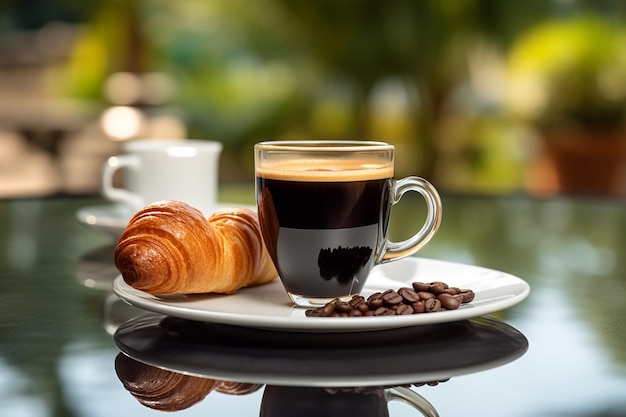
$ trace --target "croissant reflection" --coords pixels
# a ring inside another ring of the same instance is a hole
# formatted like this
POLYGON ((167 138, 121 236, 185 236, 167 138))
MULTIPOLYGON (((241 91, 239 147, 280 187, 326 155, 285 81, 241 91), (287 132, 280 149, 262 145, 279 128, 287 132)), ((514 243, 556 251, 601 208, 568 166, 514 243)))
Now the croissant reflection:
POLYGON ((127 391, 143 405, 149 408, 161 411, 178 411, 186 409, 200 402, 213 391, 231 395, 244 395, 252 393, 260 389, 263 385, 215 380, 178 373, 151 366, 135 360, 119 352, 115 360, 115 369, 118 377, 127 391))

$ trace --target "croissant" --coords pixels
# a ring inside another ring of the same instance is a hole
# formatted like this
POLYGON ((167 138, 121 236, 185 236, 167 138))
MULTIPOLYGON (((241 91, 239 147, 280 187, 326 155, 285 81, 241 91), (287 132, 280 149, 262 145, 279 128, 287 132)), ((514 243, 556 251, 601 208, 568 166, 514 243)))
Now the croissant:
POLYGON ((256 212, 248 208, 221 209, 206 219, 200 211, 185 203, 174 201, 163 201, 148 205, 133 216, 121 236, 114 250, 114 261, 125 282, 134 288, 154 294, 233 293, 243 287, 267 283, 275 279, 278 275, 263 242, 256 212))

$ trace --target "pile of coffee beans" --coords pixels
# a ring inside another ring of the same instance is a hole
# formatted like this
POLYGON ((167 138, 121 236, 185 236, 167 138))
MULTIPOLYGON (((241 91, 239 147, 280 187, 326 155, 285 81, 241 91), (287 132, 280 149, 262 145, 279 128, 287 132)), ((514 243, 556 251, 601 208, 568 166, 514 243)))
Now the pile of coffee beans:
POLYGON ((425 313, 458 309, 462 304, 471 302, 474 298, 474 292, 470 289, 463 289, 448 286, 445 282, 436 281, 431 283, 413 282, 412 287, 403 287, 397 290, 390 289, 383 292, 377 292, 366 298, 360 295, 354 295, 348 302, 335 299, 320 307, 306 310, 305 314, 309 317, 346 317, 403 315, 425 313))

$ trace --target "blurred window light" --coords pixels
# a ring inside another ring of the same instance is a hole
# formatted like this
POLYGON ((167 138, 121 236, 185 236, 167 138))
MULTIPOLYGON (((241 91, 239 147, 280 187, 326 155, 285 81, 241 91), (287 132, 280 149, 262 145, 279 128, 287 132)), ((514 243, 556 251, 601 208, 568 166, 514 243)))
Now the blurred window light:
POLYGON ((485 42, 478 42, 468 53, 469 80, 472 87, 472 92, 476 95, 478 100, 486 104, 500 104, 502 100, 506 83, 505 64, 504 59, 493 45, 488 44, 485 42))
POLYGON ((530 75, 519 76, 513 76, 507 86, 506 93, 506 100, 511 109, 524 117, 536 117, 545 110, 548 104, 548 99, 547 88, 541 78, 530 75))
POLYGON ((315 131, 324 136, 342 136, 349 132, 354 122, 354 105, 356 93, 352 85, 346 80, 329 80, 322 84, 316 93, 315 100, 311 112, 311 125, 315 131))
POLYGON ((142 92, 142 87, 140 78, 136 75, 129 72, 117 72, 108 77, 105 83, 105 95, 113 104, 122 105, 129 105, 138 102, 142 92))
POLYGON ((100 119, 101 126, 104 132, 113 139, 118 140, 126 140, 137 136, 143 129, 145 122, 143 114, 138 110, 134 108, 125 106, 117 106, 106 109, 100 119))
POLYGON ((168 75, 161 73, 154 72, 145 74, 141 77, 141 101, 150 105, 157 105, 165 103, 169 100, 173 93, 174 85, 172 80, 168 75))
POLYGON ((600 71, 598 75, 598 88, 600 93, 606 100, 617 102, 624 99, 626 96, 626 82, 625 75, 622 68, 615 68, 611 67, 600 71))
POLYGON ((145 130, 147 136, 152 137, 183 138, 187 137, 187 130, 185 125, 181 118, 174 115, 162 114, 151 117, 147 122, 146 120, 145 130))
POLYGON ((379 81, 373 88, 369 100, 369 107, 371 112, 376 115, 384 117, 388 116, 392 117, 401 114, 406 114, 410 108, 411 99, 410 98, 410 93, 405 82, 400 78, 391 77, 379 81))
POLYGON ((76 28, 68 23, 57 21, 52 21, 43 26, 36 35, 37 50, 46 57, 55 58, 64 58, 70 53, 76 34, 76 28))
POLYGON ((384 137, 388 140, 397 143, 404 141, 413 136, 414 123, 411 120, 413 111, 419 106, 419 96, 415 87, 412 83, 401 77, 389 77, 381 80, 375 84, 370 93, 367 104, 369 113, 369 126, 370 134, 375 137, 384 137))

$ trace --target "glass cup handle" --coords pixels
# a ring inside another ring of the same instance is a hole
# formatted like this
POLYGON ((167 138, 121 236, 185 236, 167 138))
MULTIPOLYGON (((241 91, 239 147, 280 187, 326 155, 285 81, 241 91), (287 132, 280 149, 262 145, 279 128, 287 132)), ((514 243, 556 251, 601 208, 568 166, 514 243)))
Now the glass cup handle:
POLYGON ((140 164, 138 158, 132 155, 123 155, 110 157, 104 165, 102 171, 102 194, 108 199, 126 204, 136 209, 142 206, 142 202, 141 197, 125 189, 117 188, 113 186, 113 176, 116 171, 123 168, 138 169, 140 164))
POLYGON ((420 230, 409 239, 399 242, 391 242, 385 236, 385 244, 381 259, 379 263, 384 263, 410 256, 416 252, 430 241, 437 231, 441 223, 442 215, 442 205, 440 196, 434 186, 426 180, 420 177, 410 176, 394 182, 391 192, 391 204, 393 205, 400 201, 403 195, 409 191, 415 191, 419 193, 424 197, 427 207, 427 216, 426 221, 420 230))
POLYGON ((422 396, 410 389, 403 387, 396 387, 385 390, 385 396, 387 401, 396 400, 404 402, 412 406, 417 410, 420 411, 423 416, 428 417, 439 417, 439 414, 432 404, 422 396))

